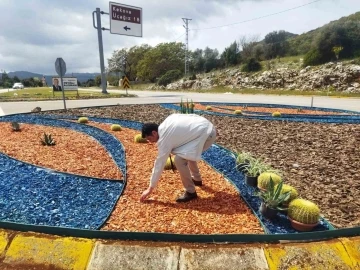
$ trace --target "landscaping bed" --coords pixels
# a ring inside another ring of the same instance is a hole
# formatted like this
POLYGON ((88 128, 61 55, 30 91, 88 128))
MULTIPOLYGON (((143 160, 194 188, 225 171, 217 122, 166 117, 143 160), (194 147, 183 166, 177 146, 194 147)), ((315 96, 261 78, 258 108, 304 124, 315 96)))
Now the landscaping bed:
MULTIPOLYGON (((338 228, 360 226, 360 215, 357 210, 360 206, 360 173, 359 169, 360 163, 359 147, 360 143, 360 124, 336 124, 283 121, 270 121, 254 119, 239 118, 208 114, 203 115, 213 122, 217 128, 219 133, 217 143, 233 151, 249 151, 258 157, 263 156, 266 161, 274 167, 283 171, 285 182, 295 187, 303 197, 317 203, 321 210, 322 215, 338 228)), ((81 115, 122 119, 144 122, 150 121, 159 123, 167 117, 173 110, 164 108, 160 105, 122 105, 103 108, 79 109, 68 110, 66 114, 77 116, 81 115)), ((60 111, 51 113, 60 115, 64 113, 60 111)))

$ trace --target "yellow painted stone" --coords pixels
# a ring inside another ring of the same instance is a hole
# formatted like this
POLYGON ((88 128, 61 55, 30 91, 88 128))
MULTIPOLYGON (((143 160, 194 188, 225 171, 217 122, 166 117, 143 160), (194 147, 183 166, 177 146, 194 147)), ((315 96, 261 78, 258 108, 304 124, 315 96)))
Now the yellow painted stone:
POLYGON ((22 235, 20 234, 15 237, 11 243, 5 255, 4 262, 12 265, 21 264, 38 264, 51 265, 63 269, 86 269, 87 264, 93 248, 94 242, 91 240, 67 237, 62 238, 50 237, 47 238, 22 235))
POLYGON ((8 233, 6 231, 2 230, 0 230, 0 256, 2 256, 8 243, 9 238, 8 237, 8 233))
POLYGON ((356 269, 360 269, 360 237, 354 237, 352 238, 342 238, 340 239, 343 244, 353 263, 353 268, 356 269))
POLYGON ((291 244, 270 246, 264 250, 268 265, 270 270, 288 269, 289 270, 316 270, 347 269, 354 269, 352 261, 340 240, 331 240, 331 241, 291 244))

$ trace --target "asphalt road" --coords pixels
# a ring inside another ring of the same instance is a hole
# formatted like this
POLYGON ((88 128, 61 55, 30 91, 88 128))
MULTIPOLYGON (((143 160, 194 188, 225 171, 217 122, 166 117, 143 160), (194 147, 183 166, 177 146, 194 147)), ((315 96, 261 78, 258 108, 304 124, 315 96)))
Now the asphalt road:
MULTIPOLYGON (((191 99, 195 102, 223 102, 246 103, 286 104, 290 105, 311 106, 312 101, 312 97, 306 96, 285 96, 263 95, 224 94, 188 93, 190 92, 167 92, 145 91, 137 91, 129 90, 128 93, 138 95, 138 97, 130 98, 116 98, 100 99, 78 100, 70 100, 66 101, 66 107, 71 108, 101 106, 123 104, 146 104, 157 103, 180 102, 181 98, 184 100, 191 99)), ((29 112, 36 107, 40 107, 43 111, 48 110, 64 109, 64 105, 62 100, 56 100, 57 101, 0 102, 0 115, 5 115, 19 113, 29 112)), ((331 108, 351 110, 360 112, 360 98, 343 98, 317 97, 313 97, 313 107, 331 108)), ((109 92, 114 92, 125 93, 125 90, 109 90, 109 92)))

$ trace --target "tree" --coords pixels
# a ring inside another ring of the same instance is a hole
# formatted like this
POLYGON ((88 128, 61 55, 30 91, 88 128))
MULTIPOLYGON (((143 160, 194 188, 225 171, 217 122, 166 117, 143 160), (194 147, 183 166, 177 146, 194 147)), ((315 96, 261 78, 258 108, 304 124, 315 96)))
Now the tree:
POLYGON ((211 49, 208 47, 206 47, 204 51, 204 71, 207 72, 208 72, 219 67, 219 53, 217 49, 211 49))
POLYGON ((246 36, 244 35, 240 37, 238 42, 239 46, 241 49, 241 56, 243 60, 247 60, 253 57, 254 57, 254 49, 257 44, 258 44, 259 37, 258 35, 246 36))
POLYGON ((193 52, 190 52, 190 63, 189 67, 193 72, 198 73, 204 72, 204 68, 205 60, 203 55, 204 53, 202 49, 197 49, 193 52))
POLYGON ((137 69, 138 69, 137 76, 144 80, 149 80, 152 82, 154 82, 168 71, 171 70, 180 70, 183 74, 184 70, 184 63, 183 56, 185 52, 185 47, 183 43, 171 42, 173 43, 160 43, 155 47, 146 52, 143 59, 138 62, 137 69))
POLYGON ((101 84, 101 75, 97 75, 95 78, 94 83, 96 86, 100 86, 101 84))
POLYGON ((221 58, 222 58, 226 67, 228 66, 232 66, 236 65, 240 62, 239 47, 238 43, 235 40, 229 47, 225 48, 221 58))
POLYGON ((339 58, 339 55, 340 53, 343 49, 344 48, 340 46, 336 46, 335 47, 334 46, 332 50, 335 54, 338 61, 339 58))
POLYGON ((274 31, 266 35, 264 40, 265 44, 265 55, 266 59, 272 59, 277 57, 281 57, 285 55, 289 46, 287 41, 288 35, 284 30, 279 30, 281 31, 274 31))

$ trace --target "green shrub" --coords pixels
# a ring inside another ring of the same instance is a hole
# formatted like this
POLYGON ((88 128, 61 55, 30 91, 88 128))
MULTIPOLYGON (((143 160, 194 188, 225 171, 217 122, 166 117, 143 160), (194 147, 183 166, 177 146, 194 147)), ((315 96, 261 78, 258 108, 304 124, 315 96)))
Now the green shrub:
POLYGON ((261 64, 254 58, 250 58, 250 59, 246 61, 244 65, 242 66, 241 70, 244 72, 253 72, 260 71, 261 69, 261 64))
POLYGON ((206 110, 212 110, 212 107, 210 106, 206 106, 206 110))
POLYGON ((189 78, 189 80, 196 80, 197 78, 195 74, 192 74, 189 78))
POLYGON ((122 129, 120 125, 118 124, 115 124, 111 125, 111 130, 114 131, 120 131, 122 129))
POLYGON ((314 49, 310 51, 304 56, 303 65, 304 67, 308 66, 312 66, 321 64, 321 56, 318 50, 316 49, 314 49))
POLYGON ((80 117, 78 120, 79 123, 88 123, 88 118, 86 117, 80 117))
POLYGON ((171 71, 167 71, 158 81, 157 84, 161 86, 165 86, 174 81, 180 78, 181 78, 182 74, 181 71, 177 70, 169 70, 171 71))

